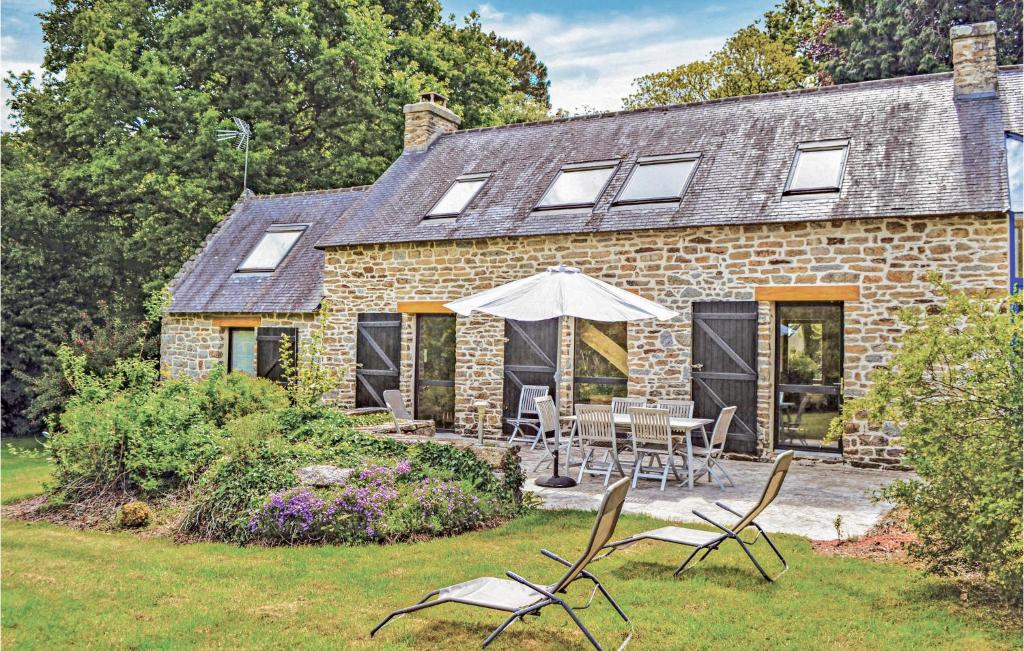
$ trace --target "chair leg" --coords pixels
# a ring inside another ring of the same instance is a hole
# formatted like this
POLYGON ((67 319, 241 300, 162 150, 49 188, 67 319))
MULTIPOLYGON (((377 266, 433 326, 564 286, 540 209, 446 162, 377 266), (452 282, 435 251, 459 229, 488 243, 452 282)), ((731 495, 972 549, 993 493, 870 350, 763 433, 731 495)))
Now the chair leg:
POLYGON ((582 481, 585 473, 587 469, 587 465, 593 453, 593 448, 588 448, 584 454, 577 480, 577 483, 583 482, 582 481))
POLYGON ((536 449, 537 445, 541 442, 541 438, 545 433, 538 428, 537 434, 535 437, 530 449, 532 450, 536 449))
POLYGON ((421 601, 411 606, 395 610, 391 613, 372 630, 370 634, 371 637, 394 618, 398 616, 446 603, 446 601, 435 601, 427 603, 427 600, 440 593, 437 591, 432 591, 425 596, 421 601))
POLYGON ((560 604, 570 616, 591 643, 598 651, 603 651, 602 647, 578 617, 572 608, 568 604, 561 602, 560 604))
POLYGON ((667 463, 663 464, 663 469, 660 488, 660 492, 664 492, 667 482, 669 471, 673 464, 671 456, 668 457, 667 463))
POLYGON ((550 600, 540 605, 536 605, 521 609, 513 613, 485 639, 481 648, 485 648, 510 625, 517 619, 520 619, 528 614, 539 610, 545 606, 550 605, 550 600))
POLYGON ((697 553, 703 548, 697 547, 691 553, 677 569, 674 573, 674 576, 678 576, 688 565, 697 553))
POLYGON ((717 459, 714 464, 717 470, 721 472, 728 482, 730 487, 734 487, 735 484, 731 477, 723 465, 717 459))
POLYGON ((634 489, 636 488, 639 476, 643 457, 645 453, 638 451, 636 453, 636 460, 634 468, 633 477, 631 488, 634 489))
POLYGON ((748 557, 755 566, 766 581, 772 582, 773 580, 767 573, 760 564, 744 542, 738 538, 735 538, 748 557))

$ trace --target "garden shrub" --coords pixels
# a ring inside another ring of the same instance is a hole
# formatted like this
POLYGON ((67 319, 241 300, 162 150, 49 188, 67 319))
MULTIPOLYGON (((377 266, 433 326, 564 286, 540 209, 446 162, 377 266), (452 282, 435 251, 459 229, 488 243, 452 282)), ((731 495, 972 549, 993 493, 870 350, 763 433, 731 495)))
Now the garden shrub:
POLYGON ((448 445, 430 442, 423 442, 415 446, 414 451, 415 459, 420 463, 433 469, 435 476, 451 479, 456 479, 467 482, 473 487, 481 490, 494 492, 499 488, 498 481, 490 467, 479 459, 472 451, 448 445))
POLYGON ((287 407, 289 403, 287 394, 282 388, 270 380, 255 377, 239 372, 226 372, 224 365, 217 365, 199 385, 203 399, 203 407, 209 420, 219 427, 232 420, 254 413, 274 411, 287 407))
POLYGON ((151 515, 149 506, 144 502, 136 500, 126 503, 119 508, 116 514, 115 521, 117 525, 122 528, 137 528, 145 526, 149 521, 151 515))
POLYGON ((980 572, 1009 599, 1020 600, 1022 545, 1022 431, 1024 427, 1024 381, 1022 374, 1024 335, 1021 293, 1009 298, 991 299, 954 292, 946 285, 933 278, 943 302, 929 314, 907 309, 900 316, 906 329, 895 344, 889 366, 876 371, 866 396, 845 403, 842 418, 832 422, 831 436, 840 436, 847 426, 856 431, 854 420, 869 420, 877 426, 888 420, 899 426, 906 463, 916 471, 916 478, 892 483, 884 492, 886 497, 909 510, 909 522, 921 541, 913 551, 933 570, 941 573, 980 572))

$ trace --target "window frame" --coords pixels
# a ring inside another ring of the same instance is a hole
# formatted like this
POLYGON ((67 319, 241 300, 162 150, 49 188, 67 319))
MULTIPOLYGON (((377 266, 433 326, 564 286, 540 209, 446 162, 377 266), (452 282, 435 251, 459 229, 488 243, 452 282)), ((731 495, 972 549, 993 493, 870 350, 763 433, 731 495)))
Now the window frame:
POLYGON ((796 145, 782 196, 819 195, 838 195, 842 189, 849 153, 850 139, 832 139, 831 140, 802 142, 796 145), (805 152, 826 151, 842 150, 843 154, 837 176, 838 186, 826 186, 814 188, 803 188, 793 189, 792 185, 801 154, 805 152))
POLYGON ((560 167, 558 171, 539 198, 534 206, 533 211, 546 211, 572 209, 592 208, 597 205, 609 187, 621 162, 619 159, 606 160, 567 164, 560 167), (564 204, 542 205, 544 200, 565 172, 573 172, 594 170, 607 168, 610 172, 605 182, 595 196, 593 202, 564 204))
POLYGON ((1024 135, 1011 131, 1004 131, 1004 146, 1006 161, 1008 212, 1008 248, 1009 286, 1011 294, 1024 289, 1024 272, 1022 268, 1024 264, 1024 224, 1021 213, 1013 210, 1012 193, 1012 181, 1010 177, 1008 140, 1020 141, 1024 147, 1024 135))
POLYGON ((256 244, 251 248, 235 270, 235 273, 268 273, 276 271, 287 258, 298 242, 309 228, 310 224, 306 223, 292 223, 290 224, 274 224, 267 227, 263 232, 256 244), (278 261, 276 265, 272 267, 244 267, 245 261, 248 260, 264 240, 268 234, 280 232, 298 232, 298 236, 294 240, 278 261))
POLYGON ((685 195, 701 161, 701 152, 689 152, 677 154, 655 155, 638 157, 636 161, 612 202, 612 206, 625 206, 658 203, 678 203, 685 195), (625 199, 621 198, 636 172, 641 166, 676 163, 681 162, 693 162, 694 164, 684 181, 678 195, 665 197, 656 197, 637 199, 625 199))
POLYGON ((464 174, 457 177, 448 186, 445 190, 433 203, 422 219, 425 220, 448 219, 457 218, 468 209, 470 205, 479 195, 486 186, 489 179, 493 174, 493 172, 485 172, 481 173, 474 173, 464 174), (474 181, 483 181, 458 212, 440 213, 432 213, 437 206, 457 184, 471 182, 474 181))
POLYGON ((233 349, 234 345, 233 338, 233 332, 247 330, 253 332, 253 354, 252 365, 253 371, 252 376, 256 378, 256 368, 258 355, 257 350, 256 327, 236 327, 232 326, 227 328, 227 370, 229 373, 234 371, 233 362, 233 349))

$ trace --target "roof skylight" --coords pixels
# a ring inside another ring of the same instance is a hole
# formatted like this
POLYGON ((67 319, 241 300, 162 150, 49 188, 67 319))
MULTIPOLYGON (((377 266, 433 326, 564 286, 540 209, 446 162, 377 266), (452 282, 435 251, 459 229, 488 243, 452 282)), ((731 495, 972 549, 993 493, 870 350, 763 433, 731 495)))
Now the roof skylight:
POLYGON ((784 193, 789 194, 806 194, 838 192, 841 186, 848 149, 848 140, 834 140, 799 144, 784 193))
POLYGON ((238 268, 237 272, 265 272, 274 271, 291 250, 308 225, 304 224, 287 224, 285 225, 275 225, 268 228, 261 239, 238 268))
POLYGON ((450 217, 458 216, 463 211, 482 188, 489 176, 487 173, 483 175, 468 175, 457 178, 427 214, 427 218, 450 217))
POLYGON ((593 206, 606 186, 615 168, 615 162, 607 162, 563 167, 537 205, 537 209, 543 209, 593 206))
POLYGON ((616 200, 618 204, 676 201, 681 197, 698 162, 698 155, 681 155, 677 156, 640 157, 616 200))

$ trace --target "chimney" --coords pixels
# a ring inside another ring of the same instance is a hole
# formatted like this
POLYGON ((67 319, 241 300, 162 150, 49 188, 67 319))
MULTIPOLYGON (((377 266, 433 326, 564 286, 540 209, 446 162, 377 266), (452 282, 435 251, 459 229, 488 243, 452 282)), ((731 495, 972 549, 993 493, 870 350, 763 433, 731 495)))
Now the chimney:
POLYGON ((424 151, 439 134, 455 132, 461 121, 460 117, 446 107, 448 98, 438 93, 428 92, 421 94, 419 102, 405 105, 403 110, 405 115, 404 142, 405 151, 424 151))
POLYGON ((976 97, 988 97, 996 95, 997 77, 996 32, 998 27, 994 21, 953 26, 950 33, 952 49, 954 92, 955 98, 962 99, 976 97))

